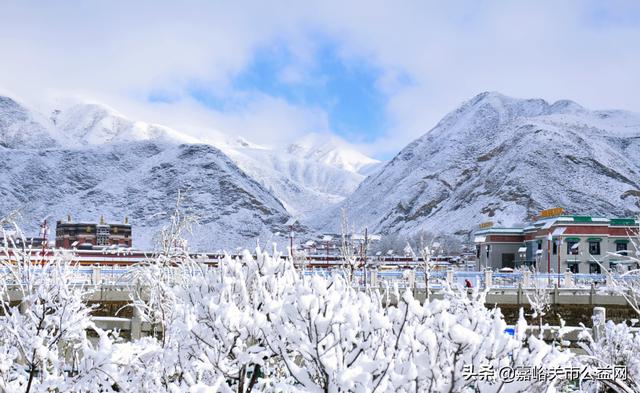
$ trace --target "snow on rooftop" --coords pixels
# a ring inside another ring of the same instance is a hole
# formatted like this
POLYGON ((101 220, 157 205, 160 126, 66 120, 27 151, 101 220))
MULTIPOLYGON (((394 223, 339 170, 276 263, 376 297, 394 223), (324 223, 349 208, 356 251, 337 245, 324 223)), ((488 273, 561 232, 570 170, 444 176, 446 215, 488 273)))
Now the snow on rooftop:
POLYGON ((483 235, 495 233, 514 233, 519 234, 523 233, 523 228, 487 228, 489 229, 485 229, 474 232, 477 234, 483 234, 483 235))

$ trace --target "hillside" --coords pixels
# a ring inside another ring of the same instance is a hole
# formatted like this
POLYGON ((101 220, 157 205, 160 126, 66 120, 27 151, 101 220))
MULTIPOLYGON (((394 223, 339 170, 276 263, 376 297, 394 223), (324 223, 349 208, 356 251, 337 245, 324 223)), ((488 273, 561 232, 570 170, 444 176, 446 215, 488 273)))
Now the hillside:
POLYGON ((192 143, 193 139, 165 127, 132 121, 107 108, 92 104, 81 104, 53 112, 50 117, 35 112, 7 97, 0 97, 0 172, 0 214, 5 215, 17 209, 22 213, 21 225, 28 234, 36 234, 41 221, 46 217, 53 221, 66 218, 69 213, 75 220, 97 221, 102 214, 109 221, 120 221, 127 215, 134 226, 134 244, 141 249, 153 246, 153 236, 165 223, 174 206, 179 190, 185 194, 184 209, 198 217, 201 224, 191 238, 193 247, 200 249, 231 248, 238 246, 249 247, 259 238, 263 243, 278 240, 276 234, 289 232, 284 224, 291 218, 280 201, 261 185, 251 178, 220 150, 210 145, 192 143))

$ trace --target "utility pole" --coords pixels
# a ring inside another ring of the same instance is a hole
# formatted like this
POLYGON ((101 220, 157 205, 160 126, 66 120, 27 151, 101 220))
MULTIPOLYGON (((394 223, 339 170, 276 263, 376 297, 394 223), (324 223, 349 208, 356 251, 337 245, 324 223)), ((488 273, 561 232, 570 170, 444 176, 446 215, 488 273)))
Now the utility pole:
POLYGON ((550 287, 551 281, 551 241, 552 237, 551 232, 550 230, 547 237, 548 243, 547 247, 548 261, 548 283, 550 287))
POLYGON ((290 252, 292 261, 292 263, 294 259, 294 255, 293 240, 294 236, 293 225, 290 225, 290 252))
POLYGON ((367 263, 366 256, 367 249, 368 235, 367 228, 365 227, 364 241, 362 247, 362 257, 364 265, 363 266, 365 290, 367 289, 367 272, 366 267, 367 263))
POLYGON ((44 266, 45 265, 45 261, 46 249, 48 245, 48 226, 47 219, 46 217, 41 225, 41 238, 43 239, 42 244, 42 266, 44 266))
POLYGON ((557 256, 558 276, 558 287, 560 287, 560 271, 561 267, 560 256, 560 248, 562 243, 561 238, 558 237, 558 239, 556 239, 556 252, 557 256))

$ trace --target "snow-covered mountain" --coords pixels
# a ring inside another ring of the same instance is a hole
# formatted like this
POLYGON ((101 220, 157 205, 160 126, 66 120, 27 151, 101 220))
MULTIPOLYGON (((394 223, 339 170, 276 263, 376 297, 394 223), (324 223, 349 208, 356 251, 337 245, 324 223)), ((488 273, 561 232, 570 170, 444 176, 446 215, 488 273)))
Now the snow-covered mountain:
POLYGON ((103 105, 94 104, 76 103, 66 106, 62 109, 55 109, 48 115, 36 111, 8 97, 0 96, 0 146, 12 148, 74 147, 125 142, 151 140, 169 142, 192 143, 200 143, 197 139, 188 136, 175 131, 170 128, 138 121, 132 121, 116 111, 103 105))
POLYGON ((332 135, 320 134, 308 134, 303 138, 287 147, 286 151, 291 155, 345 170, 352 173, 365 174, 372 172, 381 162, 369 157, 349 147, 342 141, 338 138, 332 135))
MULTIPOLYGON (((572 213, 611 216, 633 216, 640 210, 640 115, 622 111, 590 111, 573 102, 564 100, 552 104, 540 99, 515 99, 496 93, 481 93, 447 115, 430 131, 404 148, 396 157, 362 183, 354 193, 341 204, 355 226, 366 226, 372 231, 384 233, 411 233, 422 229, 464 235, 483 221, 491 220, 500 225, 510 225, 526 221, 541 209, 559 206, 572 213)), ((322 229, 337 230, 339 214, 334 211, 319 222, 322 229)))
POLYGON ((46 118, 26 108, 9 97, 0 96, 0 146, 8 148, 38 148, 56 146, 57 144, 56 140, 51 137, 46 118))
POLYGON ((80 149, 43 149, 39 150, 1 149, 0 169, 5 175, 0 178, 0 204, 2 213, 20 207, 24 226, 33 232, 43 218, 49 216, 53 219, 66 218, 69 212, 74 220, 94 222, 103 214, 107 220, 120 221, 127 215, 134 226, 134 246, 151 247, 152 236, 165 224, 174 207, 179 189, 185 195, 182 208, 198 217, 202 225, 197 226, 192 238, 194 247, 208 250, 225 247, 250 246, 253 239, 269 240, 277 232, 287 233, 285 223, 290 216, 276 198, 237 167, 227 156, 212 146, 200 144, 169 144, 156 141, 143 141, 94 146, 80 149))
POLYGON ((57 133, 56 137, 66 146, 75 146, 98 145, 112 143, 153 140, 170 142, 199 143, 198 140, 177 132, 167 127, 138 121, 133 121, 111 108, 96 104, 77 103, 62 110, 58 109, 52 112, 50 119, 53 124, 52 129, 57 133))
POLYGON ((373 172, 381 163, 350 148, 342 141, 335 137, 312 134, 282 149, 271 149, 252 144, 242 139, 218 146, 227 154, 247 173, 271 191, 281 200, 289 212, 297 218, 304 219, 317 214, 340 202, 354 191, 368 173, 373 172))
POLYGON ((106 106, 75 101, 58 104, 47 115, 31 109, 10 98, 0 96, 0 145, 2 149, 4 175, 0 180, 0 214, 5 214, 17 207, 22 209, 24 227, 33 233, 43 217, 50 216, 52 220, 64 218, 69 212, 75 219, 95 221, 102 213, 109 219, 122 219, 126 214, 133 220, 135 241, 139 247, 150 247, 152 234, 159 229, 164 219, 159 213, 170 210, 179 189, 189 188, 186 207, 199 215, 205 225, 201 229, 204 234, 196 234, 198 247, 251 246, 248 240, 258 236, 265 241, 275 233, 289 233, 283 224, 293 216, 302 221, 307 217, 337 204, 353 192, 366 175, 379 166, 379 162, 359 153, 337 138, 324 135, 311 135, 283 149, 265 148, 239 138, 230 137, 210 140, 207 144, 163 126, 134 121, 106 106))
POLYGON ((41 115, 7 97, 0 97, 0 216, 20 208, 24 228, 33 234, 43 218, 48 216, 52 220, 66 218, 68 213, 76 220, 97 221, 102 214, 108 220, 120 220, 128 216, 134 226, 134 243, 139 247, 151 247, 152 237, 167 221, 166 213, 172 211, 179 189, 185 192, 184 208, 199 217, 201 224, 193 235, 194 247, 208 249, 251 245, 254 240, 273 241, 278 232, 287 233, 290 215, 275 196, 245 173, 219 149, 205 144, 186 143, 194 140, 167 128, 129 120, 109 109, 96 105, 75 105, 63 110, 54 111, 50 117, 41 115))

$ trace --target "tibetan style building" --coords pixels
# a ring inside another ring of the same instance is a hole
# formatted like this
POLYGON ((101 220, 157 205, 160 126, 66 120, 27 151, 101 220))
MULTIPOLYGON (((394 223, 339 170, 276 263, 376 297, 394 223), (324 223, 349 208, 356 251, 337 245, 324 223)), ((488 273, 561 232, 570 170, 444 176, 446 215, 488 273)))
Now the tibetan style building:
POLYGON ((75 248, 82 249, 109 246, 115 245, 123 247, 132 247, 132 229, 126 217, 124 223, 106 223, 102 217, 98 223, 82 222, 72 222, 70 216, 67 221, 56 221, 56 248, 75 248))

